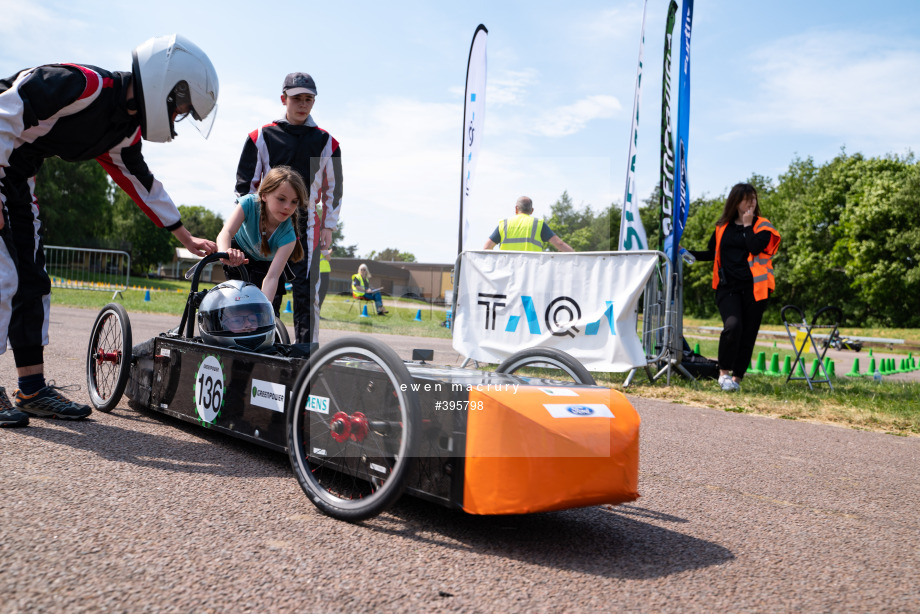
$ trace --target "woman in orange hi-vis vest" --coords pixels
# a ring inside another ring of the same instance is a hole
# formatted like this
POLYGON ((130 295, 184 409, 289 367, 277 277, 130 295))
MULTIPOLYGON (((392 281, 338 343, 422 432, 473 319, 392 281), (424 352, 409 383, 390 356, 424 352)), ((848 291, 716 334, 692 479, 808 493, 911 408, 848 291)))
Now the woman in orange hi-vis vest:
POLYGON ((722 214, 711 237, 706 251, 689 251, 698 261, 713 261, 713 287, 716 293, 716 301, 724 326, 719 342, 718 359, 720 372, 719 385, 723 391, 737 391, 749 366, 767 300, 775 287, 772 262, 780 241, 780 234, 768 220, 760 215, 756 189, 750 184, 740 182, 731 189, 722 214))

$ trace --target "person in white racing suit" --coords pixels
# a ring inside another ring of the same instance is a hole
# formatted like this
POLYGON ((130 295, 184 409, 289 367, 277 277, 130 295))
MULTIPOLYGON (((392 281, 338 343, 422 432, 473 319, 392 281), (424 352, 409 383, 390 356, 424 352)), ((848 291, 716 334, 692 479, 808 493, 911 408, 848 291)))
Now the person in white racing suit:
POLYGON ((150 38, 133 51, 132 72, 114 72, 87 65, 55 64, 26 69, 0 81, 0 196, 3 212, 0 230, 0 354, 11 345, 19 379, 13 408, 4 388, 0 387, 0 426, 27 425, 29 416, 81 419, 91 414, 89 406, 71 402, 44 379, 43 347, 48 344, 50 280, 45 268, 42 225, 35 193, 35 176, 46 158, 56 156, 66 161, 96 160, 157 226, 168 230, 192 253, 201 257, 216 250, 215 242, 192 236, 182 224, 178 210, 161 184, 151 174, 141 154, 141 140, 168 142, 176 136, 174 123, 190 115, 205 138, 214 117, 218 94, 218 78, 211 61, 203 51, 181 35, 150 38))

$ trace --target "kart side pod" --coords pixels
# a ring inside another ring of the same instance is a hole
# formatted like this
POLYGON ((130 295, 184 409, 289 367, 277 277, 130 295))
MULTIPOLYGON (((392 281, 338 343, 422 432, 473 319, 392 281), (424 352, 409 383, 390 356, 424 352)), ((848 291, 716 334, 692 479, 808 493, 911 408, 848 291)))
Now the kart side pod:
POLYGON ((467 418, 465 473, 462 508, 471 514, 521 514, 595 505, 623 503, 637 499, 639 415, 622 394, 600 387, 521 386, 515 391, 470 391, 470 408, 467 418))

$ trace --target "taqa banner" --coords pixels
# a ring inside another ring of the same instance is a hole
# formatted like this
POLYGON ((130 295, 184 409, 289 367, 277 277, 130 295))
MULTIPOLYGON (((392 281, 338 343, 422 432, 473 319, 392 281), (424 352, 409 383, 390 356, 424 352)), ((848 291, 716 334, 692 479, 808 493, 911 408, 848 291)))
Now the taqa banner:
POLYGON ((621 372, 646 365, 646 357, 637 331, 639 299, 658 262, 657 252, 579 252, 571 253, 496 251, 463 252, 460 260, 457 304, 453 334, 453 346, 461 355, 481 362, 498 363, 521 349, 545 347, 555 348, 571 354, 592 371, 621 372))

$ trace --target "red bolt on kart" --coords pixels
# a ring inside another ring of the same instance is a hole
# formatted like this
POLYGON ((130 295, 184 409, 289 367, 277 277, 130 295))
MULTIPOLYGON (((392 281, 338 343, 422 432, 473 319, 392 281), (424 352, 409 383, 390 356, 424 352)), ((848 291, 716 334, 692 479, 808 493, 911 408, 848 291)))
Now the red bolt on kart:
POLYGON ((208 255, 193 272, 189 296, 179 327, 133 346, 128 314, 119 303, 104 306, 94 323, 87 354, 87 382, 92 404, 101 411, 111 412, 125 392, 133 406, 156 411, 288 454, 296 477, 305 493, 322 512, 339 519, 357 521, 381 513, 404 492, 473 514, 518 514, 630 501, 637 498, 639 416, 621 393, 597 385, 583 365, 569 355, 554 349, 527 349, 512 356, 491 372, 402 361, 390 347, 368 337, 345 337, 316 349, 288 343, 280 330, 270 350, 257 352, 206 344, 195 333, 195 316, 206 293, 197 291, 201 269, 226 254, 208 255))

